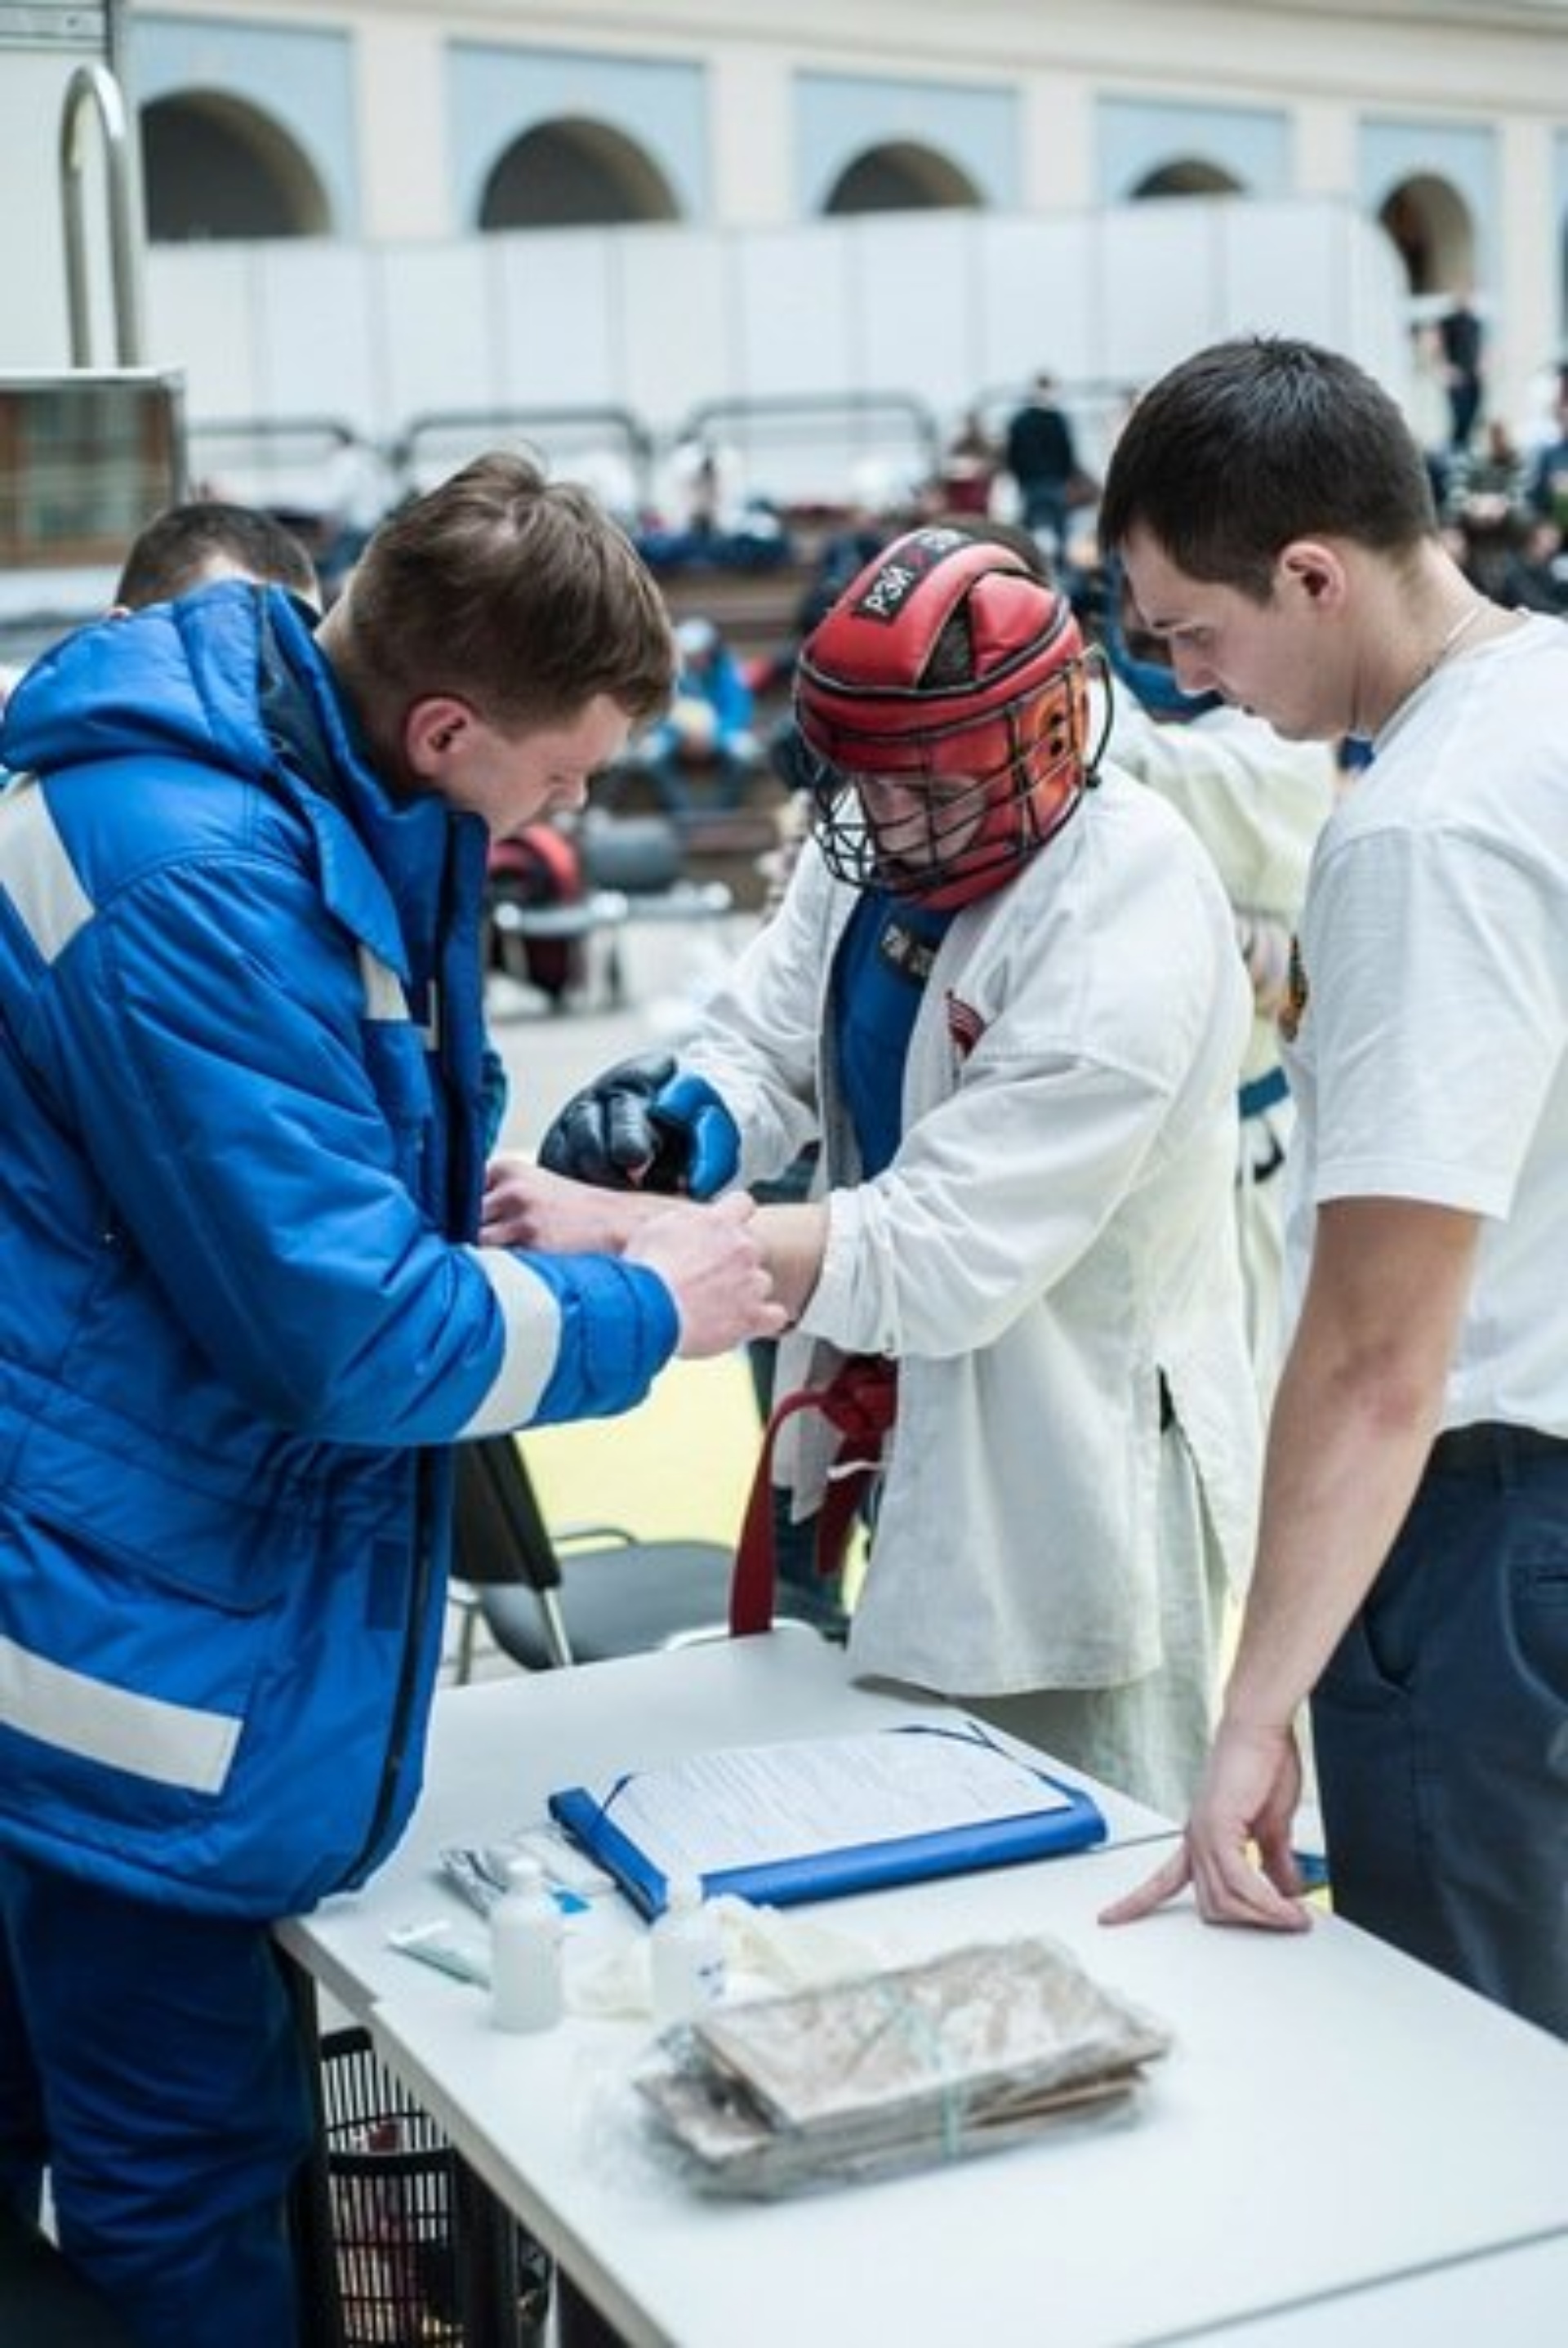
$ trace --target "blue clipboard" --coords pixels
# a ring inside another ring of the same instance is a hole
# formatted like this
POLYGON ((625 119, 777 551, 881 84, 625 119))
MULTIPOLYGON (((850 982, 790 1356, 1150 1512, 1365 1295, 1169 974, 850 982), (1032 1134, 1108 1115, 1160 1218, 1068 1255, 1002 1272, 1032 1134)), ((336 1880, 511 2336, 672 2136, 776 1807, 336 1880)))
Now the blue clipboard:
MULTIPOLYGON (((976 1724, 951 1727, 916 1722, 874 1732, 878 1737, 946 1736, 995 1752, 1015 1772, 1021 1770, 1057 1797, 1052 1807, 942 1827, 936 1830, 766 1858, 703 1873, 706 1895, 731 1893, 761 1904, 788 1906, 933 1878, 1027 1861, 1092 1847, 1107 1838, 1106 1819, 1091 1796, 993 1742, 976 1724)), ((549 1796, 549 1813, 570 1837, 612 1876, 640 1913, 651 1920, 664 1910, 669 1881, 659 1863, 616 1821, 616 1798, 635 1778, 629 1772, 601 1799, 581 1786, 561 1789, 549 1796)))

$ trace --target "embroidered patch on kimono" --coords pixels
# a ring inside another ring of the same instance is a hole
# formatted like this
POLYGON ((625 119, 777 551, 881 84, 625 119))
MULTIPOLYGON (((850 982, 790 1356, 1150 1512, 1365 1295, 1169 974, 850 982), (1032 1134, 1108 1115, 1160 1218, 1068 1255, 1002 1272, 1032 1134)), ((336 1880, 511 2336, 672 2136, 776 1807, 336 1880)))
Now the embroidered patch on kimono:
POLYGON ((961 1058, 966 1059, 982 1039, 986 1024, 978 1011, 949 991, 946 997, 947 1027, 950 1037, 961 1058))
POLYGON ((877 954, 886 964, 916 985, 923 987, 934 965, 939 941, 923 936, 895 914, 887 916, 877 942, 877 954))

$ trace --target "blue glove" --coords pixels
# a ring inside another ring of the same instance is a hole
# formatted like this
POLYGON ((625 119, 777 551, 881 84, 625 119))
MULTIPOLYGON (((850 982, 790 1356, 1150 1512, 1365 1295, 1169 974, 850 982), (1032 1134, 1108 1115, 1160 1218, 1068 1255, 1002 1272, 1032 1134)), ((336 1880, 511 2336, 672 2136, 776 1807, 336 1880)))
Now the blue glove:
POLYGON ((645 1189, 707 1199, 731 1180, 738 1165, 738 1135, 733 1120, 717 1093, 703 1078, 682 1073, 670 1054, 647 1054, 615 1065, 572 1097, 552 1124, 540 1147, 540 1161, 548 1170, 600 1187, 645 1189))

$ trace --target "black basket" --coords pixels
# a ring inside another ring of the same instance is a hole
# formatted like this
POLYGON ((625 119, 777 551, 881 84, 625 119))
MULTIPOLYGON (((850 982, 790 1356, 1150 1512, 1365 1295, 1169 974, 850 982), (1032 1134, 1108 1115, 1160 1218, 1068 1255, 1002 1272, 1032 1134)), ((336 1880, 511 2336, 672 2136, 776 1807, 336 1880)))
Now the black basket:
POLYGON ((353 2027, 325 2035, 320 2048, 330 2214, 342 2348, 542 2348, 551 2294, 552 2263, 541 2246, 504 2216, 429 2116, 377 2058, 367 2032, 353 2027))

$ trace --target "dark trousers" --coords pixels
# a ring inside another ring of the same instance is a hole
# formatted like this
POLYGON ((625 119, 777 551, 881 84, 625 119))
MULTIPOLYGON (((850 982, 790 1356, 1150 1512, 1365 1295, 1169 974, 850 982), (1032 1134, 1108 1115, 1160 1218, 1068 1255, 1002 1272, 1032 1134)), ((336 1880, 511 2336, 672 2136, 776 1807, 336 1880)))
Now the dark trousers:
POLYGON ((1314 1741, 1336 1910, 1370 1931, 1561 2035, 1568 2036, 1568 1446, 1517 1429, 1475 1427, 1442 1438, 1369 1598, 1344 1638, 1312 1702, 1314 1741))
POLYGON ((121 2316, 139 2348, 285 2348, 297 2338, 294 2268, 286 2227, 289 2188, 311 2138, 307 2083, 294 2013, 267 1929, 197 1918, 140 1903, 0 1854, 0 2199, 28 2214, 36 2209, 41 2171, 48 2166, 61 2247, 121 2316))

